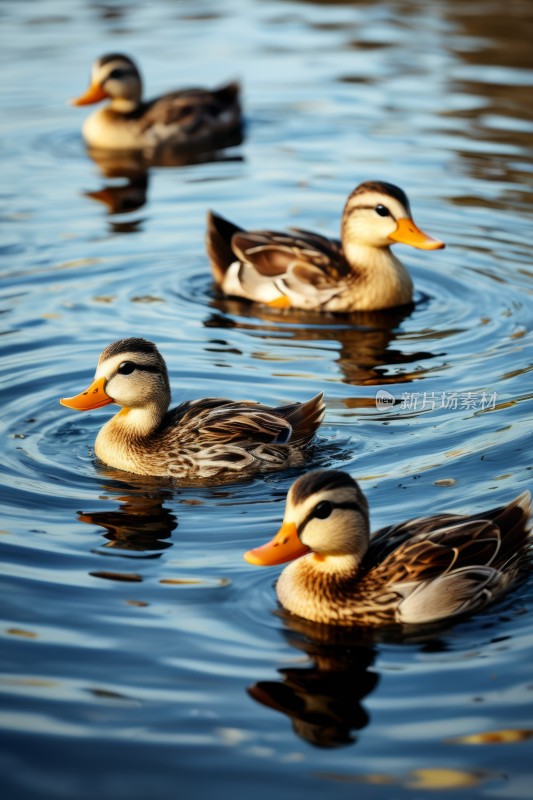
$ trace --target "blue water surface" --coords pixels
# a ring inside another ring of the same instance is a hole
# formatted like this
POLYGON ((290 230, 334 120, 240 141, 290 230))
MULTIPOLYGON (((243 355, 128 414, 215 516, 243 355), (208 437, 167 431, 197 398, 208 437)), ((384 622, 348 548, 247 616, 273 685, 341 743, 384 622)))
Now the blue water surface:
POLYGON ((4 0, 0 7, 2 229, 0 241, 1 461, 0 779, 5 800, 131 800, 230 796, 236 800, 272 798, 527 798, 531 796, 533 585, 531 579, 498 604, 465 621, 407 635, 350 631, 336 635, 280 614, 273 587, 278 571, 247 566, 241 554, 276 532, 295 470, 225 486, 182 486, 108 470, 95 460, 91 446, 110 409, 77 415, 57 402, 89 385, 101 349, 122 336, 143 336, 157 342, 168 364, 175 402, 209 395, 282 404, 325 392, 327 412, 311 465, 341 467, 355 476, 370 499, 373 527, 444 510, 472 513, 507 501, 531 486, 532 168, 533 24, 528 0, 481 0, 312 2, 308 0, 156 0, 150 3, 4 0), (416 305, 405 312, 345 317, 275 311, 216 296, 203 244, 206 209, 212 208, 248 228, 300 226, 337 237, 345 198, 360 181, 375 178, 397 183, 409 194, 416 223, 447 243, 447 250, 427 253, 397 246, 415 281, 416 305), (124 51, 139 60, 148 96, 183 86, 212 86, 234 78, 242 81, 246 126, 243 144, 169 165, 146 166, 130 158, 90 158, 80 135, 87 110, 66 105, 86 88, 92 59, 109 51, 124 51), (375 399, 379 389, 392 393, 397 405, 378 409, 375 399))

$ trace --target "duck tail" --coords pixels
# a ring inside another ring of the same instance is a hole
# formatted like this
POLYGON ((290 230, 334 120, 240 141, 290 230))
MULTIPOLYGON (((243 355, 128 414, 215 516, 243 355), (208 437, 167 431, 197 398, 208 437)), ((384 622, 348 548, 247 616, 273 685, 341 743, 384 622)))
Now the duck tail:
POLYGON ((238 81, 234 81, 219 87, 213 90, 213 94, 224 106, 239 105, 240 85, 238 81))
POLYGON ((529 567, 531 560, 531 555, 529 546, 531 541, 531 495, 529 491, 525 491, 506 506, 498 508, 491 512, 492 520, 498 527, 501 533, 501 547, 493 566, 504 571, 521 572, 529 567))
POLYGON ((292 434, 290 438, 290 445, 303 448, 310 444, 314 436, 324 417, 326 407, 324 401, 324 396, 322 392, 308 401, 277 409, 292 427, 292 434))
POLYGON ((236 261, 236 257, 232 250, 231 243, 232 236, 242 229, 224 218, 209 210, 207 213, 206 236, 206 249, 214 279, 219 286, 222 282, 224 277, 230 265, 236 261))

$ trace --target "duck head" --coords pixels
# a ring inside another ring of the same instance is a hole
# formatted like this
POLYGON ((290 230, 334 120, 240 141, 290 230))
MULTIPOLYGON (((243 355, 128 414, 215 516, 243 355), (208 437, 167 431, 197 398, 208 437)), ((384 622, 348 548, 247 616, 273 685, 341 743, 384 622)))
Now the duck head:
POLYGON ((161 418, 168 408, 170 401, 170 389, 168 375, 165 363, 157 348, 152 342, 139 338, 130 338, 117 341, 105 348, 99 359, 94 380, 88 388, 74 397, 61 399, 60 404, 81 411, 98 408, 114 402, 129 411, 147 412, 153 417, 161 418))
POLYGON ((127 113, 134 110, 140 103, 142 94, 142 81, 138 70, 134 62, 127 56, 120 54, 108 54, 99 58, 93 63, 89 88, 80 96, 71 101, 72 105, 81 106, 97 103, 106 98, 111 99, 111 108, 122 113, 127 113))
POLYGON ((407 244, 419 249, 432 250, 445 248, 445 244, 421 231, 413 221, 407 196, 399 187, 385 182, 373 181, 360 184, 349 197, 344 208, 341 230, 342 241, 345 249, 355 246, 381 248, 388 247, 397 242, 407 244))
POLYGON ((348 559, 360 563, 368 547, 369 537, 369 517, 367 501, 355 480, 345 472, 334 470, 318 470, 299 477, 289 490, 283 524, 274 538, 266 544, 248 551, 244 556, 246 562, 257 565, 274 565, 292 561, 307 554, 313 553, 316 560, 327 564, 328 560, 348 559))

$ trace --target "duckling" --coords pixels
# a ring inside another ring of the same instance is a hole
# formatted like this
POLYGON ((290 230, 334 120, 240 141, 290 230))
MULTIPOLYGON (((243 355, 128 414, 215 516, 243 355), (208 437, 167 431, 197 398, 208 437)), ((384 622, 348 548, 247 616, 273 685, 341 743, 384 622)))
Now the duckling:
POLYGON ((384 528, 370 537, 368 502, 356 481, 347 473, 334 470, 319 470, 300 476, 289 490, 283 524, 277 535, 268 543, 247 552, 244 557, 250 564, 271 565, 294 561, 282 571, 277 584, 277 597, 286 610, 305 619, 327 624, 375 626, 398 623, 416 624, 438 621, 479 610, 511 588, 527 571, 530 529, 531 495, 525 492, 505 506, 471 516, 445 514, 415 519, 384 528))
POLYGON ((379 181, 369 181, 359 185, 347 199, 341 222, 341 242, 301 229, 294 229, 288 233, 265 231, 246 231, 212 212, 207 213, 206 248, 215 280, 223 293, 280 308, 293 308, 334 312, 373 311, 404 305, 412 301, 413 283, 405 267, 391 252, 390 247, 396 241, 426 250, 442 249, 444 243, 425 234, 413 223, 408 199, 403 190, 392 184, 379 181))
POLYGON ((133 60, 126 55, 114 53, 99 57, 93 64, 90 85, 86 92, 70 102, 77 106, 92 104, 108 98, 109 104, 90 115, 83 124, 83 135, 88 147, 110 150, 147 150, 154 153, 163 145, 186 146, 192 145, 211 146, 218 140, 239 132, 242 124, 239 98, 240 86, 234 82, 213 90, 192 88, 173 92, 146 102, 142 100, 142 80, 138 69, 133 60))
POLYGON ((187 401, 168 411, 171 395, 166 364, 154 343, 141 338, 128 338, 111 343, 100 355, 93 383, 77 396, 59 400, 62 405, 81 411, 99 408, 112 403, 122 406, 121 410, 102 427, 96 438, 95 453, 100 460, 111 467, 136 474, 177 478, 202 478, 216 476, 246 477, 259 472, 273 471, 305 463, 306 453, 326 411, 322 392, 307 402, 272 408, 248 401, 238 402, 214 398, 187 401))

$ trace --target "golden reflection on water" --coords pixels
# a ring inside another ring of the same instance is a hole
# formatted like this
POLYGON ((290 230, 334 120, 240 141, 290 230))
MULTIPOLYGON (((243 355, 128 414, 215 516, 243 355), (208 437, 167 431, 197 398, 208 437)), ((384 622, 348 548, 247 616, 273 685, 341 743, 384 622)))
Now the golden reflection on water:
POLYGON ((485 770, 468 770, 438 768, 426 768, 413 770, 402 776, 395 777, 385 773, 374 773, 355 775, 336 773, 317 773, 317 777, 329 781, 341 783, 360 783, 374 785, 393 785, 414 790, 439 790, 472 788, 492 779, 502 777, 485 770))
POLYGON ((502 730, 488 731, 481 733, 460 736, 445 740, 446 743, 455 744, 480 745, 481 744, 506 744, 524 741, 533 737, 533 729, 504 729, 502 730))
POLYGON ((383 312, 355 312, 349 315, 336 315, 288 310, 278 310, 229 298, 214 298, 210 305, 219 312, 208 316, 203 323, 206 328, 230 328, 258 333, 267 343, 272 335, 278 337, 283 336, 291 342, 312 342, 323 343, 325 352, 329 345, 334 344, 337 355, 334 359, 341 372, 343 382, 354 386, 412 382, 414 370, 405 369, 401 373, 395 368, 399 365, 416 365, 416 377, 420 378, 432 369, 420 367, 419 361, 433 358, 439 354, 426 350, 409 351, 400 349, 397 334, 398 328, 412 314, 414 306, 402 307, 383 312))

